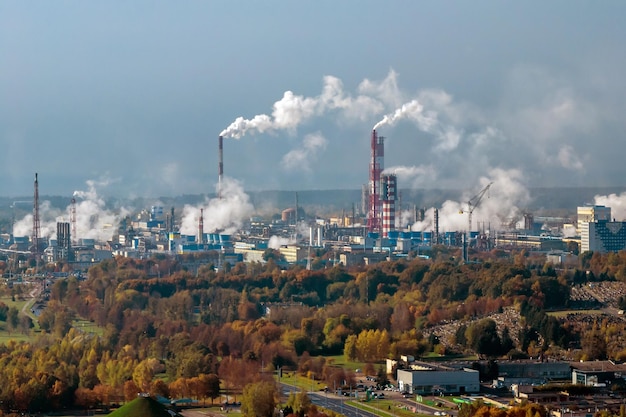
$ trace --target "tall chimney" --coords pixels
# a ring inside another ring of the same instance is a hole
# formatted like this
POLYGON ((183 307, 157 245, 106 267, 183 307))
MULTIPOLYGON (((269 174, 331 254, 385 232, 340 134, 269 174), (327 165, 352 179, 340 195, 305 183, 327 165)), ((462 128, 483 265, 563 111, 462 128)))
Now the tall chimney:
POLYGON ((439 212, 437 208, 434 208, 434 223, 435 231, 434 242, 435 244, 439 244, 439 212))
POLYGON ((221 199, 222 197, 222 192, 223 170, 223 136, 220 135, 218 139, 218 159, 219 157, 218 164, 218 198, 221 199))
POLYGON ((204 232, 203 213, 203 208, 201 208, 200 211, 200 215, 198 225, 198 244, 204 244, 204 232))
POLYGON ((374 129, 371 136, 371 154, 369 168, 369 189, 368 193, 369 197, 367 220, 368 232, 380 231, 381 223, 381 217, 380 219, 382 205, 380 193, 380 178, 384 168, 384 137, 378 135, 374 129))
POLYGON ((36 260, 36 272, 39 272, 40 250, 40 230, 39 197, 38 179, 38 175, 39 174, 35 173, 34 189, 33 210, 33 219, 32 242, 32 253, 36 260))

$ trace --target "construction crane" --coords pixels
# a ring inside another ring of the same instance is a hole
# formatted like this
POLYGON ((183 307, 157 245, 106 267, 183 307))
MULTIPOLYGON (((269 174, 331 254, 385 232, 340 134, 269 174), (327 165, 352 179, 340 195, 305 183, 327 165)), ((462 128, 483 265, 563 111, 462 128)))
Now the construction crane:
POLYGON ((468 238, 472 227, 472 215, 475 209, 478 207, 484 196, 488 191, 493 182, 491 182, 480 191, 480 192, 470 199, 467 203, 467 208, 465 211, 461 210, 458 212, 461 214, 468 213, 468 228, 467 232, 468 238))

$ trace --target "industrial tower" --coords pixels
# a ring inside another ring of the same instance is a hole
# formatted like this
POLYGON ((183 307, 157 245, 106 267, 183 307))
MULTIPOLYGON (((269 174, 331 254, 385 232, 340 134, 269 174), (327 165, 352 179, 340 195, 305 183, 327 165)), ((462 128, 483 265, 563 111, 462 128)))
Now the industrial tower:
POLYGON ((205 244, 204 239, 204 221, 203 216, 204 218, 203 212, 203 208, 200 208, 200 215, 198 223, 198 234, 197 241, 199 245, 205 244))
POLYGON ((36 271, 37 273, 39 268, 40 252, 40 226, 39 203, 38 178, 38 175, 39 174, 35 173, 34 189, 33 210, 33 216, 32 243, 32 253, 36 261, 36 271))
POLYGON ((379 231, 381 227, 381 213, 382 205, 380 193, 381 189, 380 182, 382 172, 384 168, 384 137, 378 136, 376 130, 372 130, 371 141, 371 158, 369 168, 369 197, 367 221, 367 227, 369 232, 379 231))
POLYGON ((381 176, 381 187, 382 209, 382 236, 387 237, 390 231, 394 230, 396 227, 395 220, 395 216, 397 196, 397 182, 396 175, 392 174, 385 174, 381 176))

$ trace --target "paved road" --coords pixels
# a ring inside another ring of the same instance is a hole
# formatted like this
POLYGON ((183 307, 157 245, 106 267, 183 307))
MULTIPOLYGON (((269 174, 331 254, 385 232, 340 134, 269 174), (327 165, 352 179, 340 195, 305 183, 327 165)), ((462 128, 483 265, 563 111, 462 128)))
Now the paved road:
POLYGON ((371 412, 360 409, 345 403, 345 399, 337 396, 313 392, 309 392, 308 394, 313 404, 329 409, 348 417, 377 417, 377 415, 371 412))
POLYGON ((37 284, 35 286, 29 293, 30 300, 22 306, 21 313, 21 314, 26 315, 32 316, 27 310, 31 308, 34 304, 39 296, 42 290, 42 289, 41 285, 37 284))
MULTIPOLYGON (((358 408, 346 403, 347 398, 323 392, 313 392, 309 391, 307 393, 313 404, 332 410, 347 417, 377 417, 382 414, 394 415, 394 410, 379 412, 378 414, 358 408)), ((405 404, 408 406, 417 407, 419 414, 434 414, 435 411, 440 411, 440 409, 417 403, 413 401, 405 399, 394 399, 396 402, 405 404)), ((196 410, 190 409, 180 412, 186 417, 225 417, 220 413, 213 413, 205 409, 196 410)), ((296 387, 287 384, 281 383, 281 394, 285 399, 289 394, 298 390, 296 387)), ((451 414, 456 416, 456 411, 451 414)))
MULTIPOLYGON (((328 393, 318 392, 313 392, 309 391, 308 394, 313 404, 329 409, 349 417, 375 417, 386 414, 390 416, 394 415, 394 410, 374 412, 363 410, 346 403, 347 398, 328 393)), ((434 415, 435 412, 442 411, 440 408, 432 407, 425 404, 421 404, 409 399, 399 398, 391 398, 394 402, 403 404, 409 407, 415 407, 420 414, 429 414, 434 415)), ((286 397, 297 389, 293 386, 287 384, 281 383, 282 395, 286 397)), ((448 410, 448 414, 455 416, 458 412, 448 410)))

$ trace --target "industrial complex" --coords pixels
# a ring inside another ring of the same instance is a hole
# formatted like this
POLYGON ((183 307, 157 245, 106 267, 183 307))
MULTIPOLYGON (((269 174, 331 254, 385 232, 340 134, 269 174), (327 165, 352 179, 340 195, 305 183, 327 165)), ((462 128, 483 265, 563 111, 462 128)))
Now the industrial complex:
MULTIPOLYGON (((299 204, 296 192, 293 206, 283 208, 279 218, 268 219, 255 216, 240 219, 238 228, 207 230, 206 223, 214 214, 201 207, 197 212, 195 233, 182 232, 180 209, 155 205, 109 226, 111 236, 104 239, 80 236, 77 223, 81 223, 76 197, 70 199, 68 221, 57 221, 55 232, 42 235, 39 193, 39 176, 35 174, 33 199, 32 230, 30 236, 17 236, 12 232, 1 235, 0 250, 8 254, 14 271, 24 266, 27 259, 36 259, 36 265, 61 261, 72 263, 75 270, 87 269, 92 263, 116 256, 144 258, 154 253, 175 254, 210 252, 215 256, 215 264, 262 261, 268 248, 278 251, 284 264, 300 264, 311 269, 311 262, 317 252, 332 253, 332 264, 354 265, 367 264, 395 257, 425 256, 433 245, 441 245, 459 248, 462 262, 472 262, 471 252, 501 249, 524 248, 528 250, 545 251, 555 263, 562 262, 571 252, 598 251, 603 252, 618 251, 626 248, 626 223, 612 219, 610 207, 591 205, 578 206, 576 217, 541 217, 525 211, 519 218, 501 220, 498 225, 483 221, 477 228, 472 223, 472 216, 489 197, 491 182, 462 204, 457 216, 466 216, 468 227, 458 230, 444 230, 440 225, 438 207, 419 209, 419 202, 401 202, 400 184, 395 173, 384 170, 384 137, 371 130, 368 184, 363 187, 360 209, 353 208, 352 213, 324 218, 309 215, 299 204), (426 212, 432 213, 432 221, 424 227, 426 212)), ((221 201, 227 192, 224 187, 223 136, 218 137, 218 177, 216 199, 221 201)))

